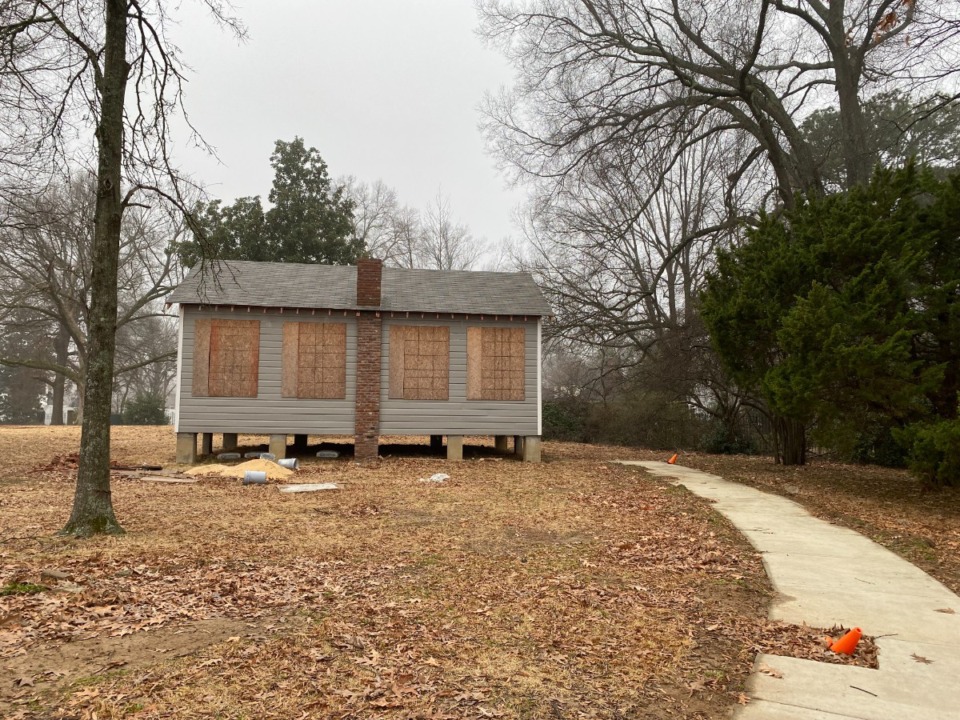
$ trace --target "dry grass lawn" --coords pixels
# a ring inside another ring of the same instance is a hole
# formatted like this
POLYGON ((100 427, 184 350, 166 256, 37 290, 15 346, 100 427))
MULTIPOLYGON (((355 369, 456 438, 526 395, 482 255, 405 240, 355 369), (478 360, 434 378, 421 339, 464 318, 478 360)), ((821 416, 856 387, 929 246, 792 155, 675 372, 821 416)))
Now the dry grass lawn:
POLYGON ((933 576, 956 593, 960 593, 960 488, 947 488, 936 491, 929 490, 903 470, 866 466, 848 465, 826 461, 813 461, 809 466, 787 468, 773 464, 769 458, 696 454, 683 457, 684 464, 790 498, 803 505, 815 515, 858 531, 902 556, 933 576))
MULTIPOLYGON (((769 456, 715 455, 693 452, 682 452, 678 463, 795 500, 816 516, 858 531, 915 564, 955 592, 960 594, 960 488, 928 489, 905 470, 863 465, 844 464, 814 457, 805 467, 786 467, 775 464, 769 456)), ((550 447, 555 458, 600 459, 622 457, 664 461, 670 453, 629 448, 554 442, 550 447)))
MULTIPOLYGON (((0 587, 40 590, 0 596, 0 716, 16 718, 542 718, 725 718, 738 700, 757 649, 814 653, 817 631, 773 625, 765 620, 770 591, 759 559, 733 528, 690 493, 605 461, 624 451, 546 443, 544 465, 531 465, 496 456, 490 447, 475 449, 463 463, 393 452, 376 467, 359 467, 349 460, 308 461, 291 482, 338 482, 342 491, 282 495, 275 485, 242 487, 238 480, 202 479, 196 484, 170 485, 117 476, 113 484, 115 508, 127 535, 78 541, 54 536, 69 514, 74 479, 69 467, 35 470, 78 447, 76 428, 6 428, 0 429, 0 587), (443 485, 418 481, 440 470, 452 476, 443 485)), ((120 463, 172 465, 175 441, 170 427, 114 429, 113 458, 120 463)))

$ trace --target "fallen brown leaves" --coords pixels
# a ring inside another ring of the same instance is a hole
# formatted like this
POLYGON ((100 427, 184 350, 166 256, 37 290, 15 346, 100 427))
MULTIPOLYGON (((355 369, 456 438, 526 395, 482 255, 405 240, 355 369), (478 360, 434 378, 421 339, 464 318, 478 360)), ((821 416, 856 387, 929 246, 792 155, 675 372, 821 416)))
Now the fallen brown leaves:
POLYGON ((935 577, 955 592, 960 592, 960 488, 928 491, 905 471, 867 466, 848 465, 817 460, 804 467, 777 467, 769 458, 737 456, 715 456, 693 453, 682 457, 683 464, 788 497, 804 506, 815 515, 856 530, 904 557, 935 577))
MULTIPOLYGON (((906 471, 872 466, 844 464, 816 458, 801 467, 776 465, 770 457, 712 455, 695 452, 682 452, 678 462, 683 465, 708 472, 792 499, 817 516, 858 531, 917 565, 956 592, 960 592, 960 488, 948 488, 938 491, 930 491, 906 471)), ((613 459, 637 459, 666 461, 670 452, 570 443, 550 443, 553 456, 568 459, 589 459, 607 461, 613 459)))
MULTIPOLYGON (((137 640, 144 648, 192 622, 249 622, 250 632, 229 631, 199 653, 175 660, 144 654, 114 667, 99 658, 84 681, 51 692, 49 681, 0 686, 11 716, 69 718, 170 717, 263 717, 517 718, 726 717, 732 704, 746 701, 742 685, 757 652, 822 655, 821 631, 769 623, 765 618, 770 591, 759 560, 729 524, 688 492, 590 457, 590 447, 545 445, 547 465, 526 465, 482 451, 463 464, 392 454, 377 467, 358 467, 348 460, 306 462, 296 481, 337 481, 340 493, 283 495, 274 487, 243 487, 235 480, 205 478, 193 485, 148 484, 125 476, 114 479, 114 502, 128 535, 77 542, 53 536, 67 516, 72 493, 69 467, 28 471, 74 449, 75 428, 0 430, 0 458, 9 449, 0 502, 0 580, 42 580, 49 592, 0 598, 0 668, 16 663, 18 679, 43 677, 49 650, 137 640), (439 470, 453 476, 442 485, 416 482, 439 470)), ((114 460, 126 464, 173 463, 173 435, 168 429, 114 428, 114 460)))

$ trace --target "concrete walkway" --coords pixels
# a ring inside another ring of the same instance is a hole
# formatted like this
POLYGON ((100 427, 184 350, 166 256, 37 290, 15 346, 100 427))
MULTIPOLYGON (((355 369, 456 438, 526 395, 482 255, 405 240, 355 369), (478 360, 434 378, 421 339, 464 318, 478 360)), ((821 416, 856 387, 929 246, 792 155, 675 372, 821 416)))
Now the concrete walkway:
POLYGON ((715 502, 715 508, 729 519, 761 553, 765 568, 778 595, 770 611, 770 619, 825 628, 838 624, 848 627, 859 626, 867 634, 878 637, 879 657, 879 670, 760 654, 757 661, 781 672, 782 678, 754 672, 748 689, 752 701, 735 713, 736 720, 843 720, 850 717, 865 720, 960 720, 960 598, 909 562, 855 532, 815 518, 795 502, 702 472, 661 462, 622 461, 626 465, 640 466, 652 474, 677 480, 695 494, 715 502))

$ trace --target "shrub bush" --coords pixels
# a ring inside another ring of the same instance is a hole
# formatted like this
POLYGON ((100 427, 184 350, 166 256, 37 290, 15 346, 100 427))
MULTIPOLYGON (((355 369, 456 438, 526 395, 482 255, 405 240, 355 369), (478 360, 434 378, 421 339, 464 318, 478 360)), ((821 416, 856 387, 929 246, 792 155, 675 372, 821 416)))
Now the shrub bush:
POLYGON ((123 413, 123 420, 125 424, 136 425, 163 425, 167 424, 164 399, 161 395, 152 393, 141 393, 127 403, 123 413))
POLYGON ((894 433, 897 440, 909 449, 908 466, 917 477, 930 486, 957 486, 960 482, 960 420, 943 420, 938 422, 917 423, 894 433))

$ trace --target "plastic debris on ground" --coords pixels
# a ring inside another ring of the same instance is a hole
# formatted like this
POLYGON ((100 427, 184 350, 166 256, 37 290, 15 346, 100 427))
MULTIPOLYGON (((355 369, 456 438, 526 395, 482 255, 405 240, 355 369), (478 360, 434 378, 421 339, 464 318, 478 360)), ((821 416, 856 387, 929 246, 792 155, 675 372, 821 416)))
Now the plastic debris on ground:
POLYGON ((268 479, 267 472, 263 471, 249 470, 245 472, 242 483, 243 485, 258 484, 266 484, 268 479))
POLYGON ((442 483, 450 479, 450 475, 443 473, 436 473, 428 478, 419 478, 419 482, 442 483))

